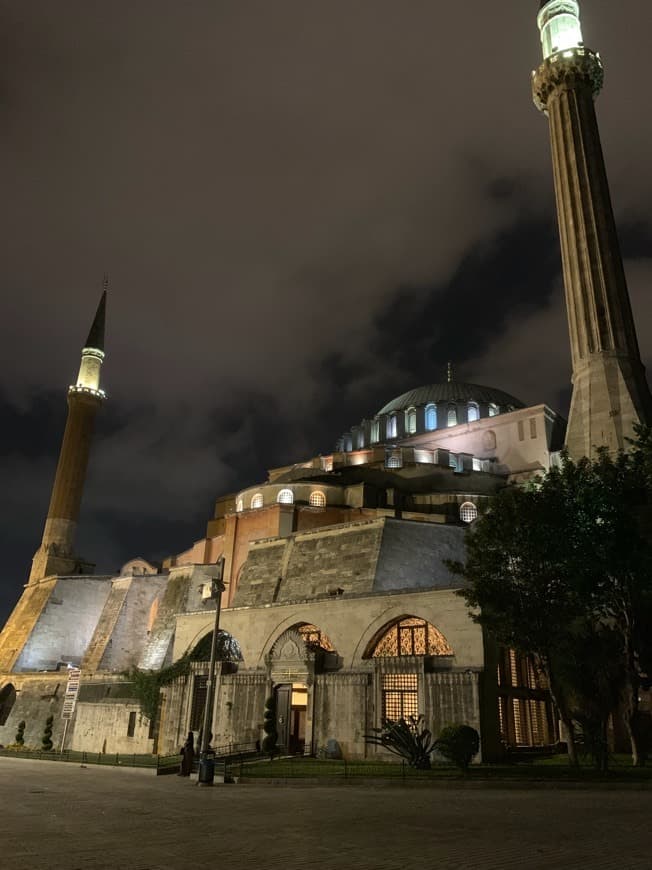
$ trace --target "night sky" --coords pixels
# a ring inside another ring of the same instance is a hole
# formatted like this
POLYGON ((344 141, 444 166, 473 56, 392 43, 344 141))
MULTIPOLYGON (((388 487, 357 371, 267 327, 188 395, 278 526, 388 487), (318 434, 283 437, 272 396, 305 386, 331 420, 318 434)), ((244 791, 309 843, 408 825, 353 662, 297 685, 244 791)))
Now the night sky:
MULTIPOLYGON (((564 415, 568 409, 570 366, 555 220, 547 122, 531 104, 530 73, 541 57, 536 21, 539 0, 451 3, 434 0, 113 0, 0 0, 1 463, 0 620, 18 597, 40 538, 65 417, 66 386, 76 378, 79 354, 98 301, 104 272, 111 276, 103 386, 110 398, 99 420, 76 549, 109 572, 136 555, 157 560, 202 538, 216 496, 263 479, 266 469, 330 451, 340 433, 408 388, 442 380, 450 358, 457 379, 499 387, 532 404, 545 402, 564 415)), ((607 83, 597 106, 644 363, 652 363, 652 200, 649 42, 652 16, 650 0, 586 0, 582 5, 585 42, 602 53, 607 83)))

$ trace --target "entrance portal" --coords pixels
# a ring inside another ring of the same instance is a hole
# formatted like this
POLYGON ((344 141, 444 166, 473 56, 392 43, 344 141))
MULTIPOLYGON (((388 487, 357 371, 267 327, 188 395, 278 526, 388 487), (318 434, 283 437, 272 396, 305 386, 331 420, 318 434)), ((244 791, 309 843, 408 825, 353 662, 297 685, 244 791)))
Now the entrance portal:
POLYGON ((278 746, 289 754, 304 754, 306 741, 306 725, 308 690, 306 684, 296 683, 280 685, 276 687, 278 746))

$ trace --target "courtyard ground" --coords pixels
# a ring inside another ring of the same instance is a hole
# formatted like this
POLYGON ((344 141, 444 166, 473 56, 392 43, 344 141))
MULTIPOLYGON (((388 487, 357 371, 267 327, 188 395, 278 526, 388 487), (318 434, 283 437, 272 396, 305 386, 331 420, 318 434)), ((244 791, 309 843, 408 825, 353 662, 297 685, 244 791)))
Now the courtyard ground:
POLYGON ((0 758, 0 867, 4 870, 80 870, 95 868, 127 870, 184 870, 188 868, 255 868, 285 868, 397 870, 410 867, 458 870, 573 868, 633 870, 652 868, 652 791, 626 788, 563 789, 553 788, 462 788, 457 785, 348 785, 330 786, 219 785, 205 790, 178 776, 155 777, 151 772, 0 758))

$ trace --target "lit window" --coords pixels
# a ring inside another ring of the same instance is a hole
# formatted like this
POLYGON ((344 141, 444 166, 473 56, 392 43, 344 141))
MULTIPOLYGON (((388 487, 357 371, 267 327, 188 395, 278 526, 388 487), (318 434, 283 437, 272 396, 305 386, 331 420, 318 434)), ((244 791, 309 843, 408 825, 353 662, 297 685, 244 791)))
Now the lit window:
POLYGON ((449 405, 448 408, 447 419, 447 423, 448 427, 452 427, 457 425, 457 409, 455 405, 449 405))
POLYGON ((278 494, 277 498, 277 502, 283 504, 293 504, 294 500, 293 492, 289 489, 282 489, 278 494))
POLYGON ((380 425, 378 420, 374 420, 371 424, 371 428, 370 439, 372 444, 379 442, 380 438, 380 425))
POLYGON ((449 453, 449 466, 457 471, 458 467, 458 461, 457 456, 451 453, 450 455, 449 453))
POLYGON ((437 412, 436 405, 432 404, 428 404, 425 409, 425 426, 426 430, 431 431, 437 428, 437 412))
POLYGON ((238 499, 236 506, 236 511, 241 513, 244 509, 244 504, 242 499, 238 499))
POLYGON ((356 449, 361 449, 365 447, 364 440, 364 434, 363 430, 358 430, 356 434, 355 440, 356 444, 356 449))
POLYGON ((382 707, 383 721, 388 720, 395 721, 418 715, 418 674, 382 674, 382 707))
POLYGON ((412 617, 406 617, 393 624, 382 634, 373 647, 370 654, 374 658, 433 655, 452 656, 453 651, 444 637, 435 626, 420 618, 412 617))
POLYGON ((263 497, 262 493, 257 493, 252 497, 250 507, 251 505, 251 509, 258 509, 263 507, 263 497))
POLYGON ((463 522, 467 523, 471 523, 477 518, 478 514, 477 508, 472 502, 466 502, 461 505, 460 510, 460 518, 463 522))
POLYGON ((490 417, 497 416, 499 412, 498 407, 498 406, 494 404, 490 404, 488 408, 488 412, 490 417))
POLYGON ((479 406, 475 403, 468 403, 467 416, 468 422, 473 422, 479 420, 479 406))
POLYGON ((397 438, 397 420, 395 415, 393 415, 388 418, 387 423, 387 438, 397 438))
POLYGON ((311 492, 309 498, 309 504, 314 507, 322 508, 326 506, 326 498, 325 494, 321 491, 316 490, 311 492))
POLYGON ((353 448, 352 439, 350 435, 345 435, 343 441, 343 448, 345 452, 350 452, 353 448))
POLYGON ((385 464, 387 468, 402 468, 402 457, 400 449, 395 451, 391 451, 387 454, 385 464))
POLYGON ((409 408, 406 412, 406 428, 408 433, 412 434, 416 433, 417 425, 416 408, 409 408))

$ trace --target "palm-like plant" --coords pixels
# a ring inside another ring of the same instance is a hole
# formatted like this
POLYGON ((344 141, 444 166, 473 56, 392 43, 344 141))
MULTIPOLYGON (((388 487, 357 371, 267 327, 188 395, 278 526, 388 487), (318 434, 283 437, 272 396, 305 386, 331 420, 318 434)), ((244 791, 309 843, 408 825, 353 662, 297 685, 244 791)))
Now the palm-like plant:
POLYGON ((365 743, 381 746, 396 755, 406 760, 409 765, 417 769, 431 769, 430 754, 434 747, 431 731, 425 727, 425 721, 423 715, 409 717, 395 721, 385 720, 381 728, 374 728, 371 733, 365 735, 365 743))

